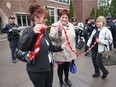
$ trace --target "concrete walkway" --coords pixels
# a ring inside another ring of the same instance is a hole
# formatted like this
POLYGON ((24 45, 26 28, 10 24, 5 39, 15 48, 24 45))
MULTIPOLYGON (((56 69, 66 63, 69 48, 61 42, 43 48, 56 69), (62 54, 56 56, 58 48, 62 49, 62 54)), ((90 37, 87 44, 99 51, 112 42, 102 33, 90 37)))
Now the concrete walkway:
MULTIPOLYGON (((26 72, 26 64, 20 61, 19 60, 16 64, 12 63, 11 58, 10 48, 9 48, 8 44, 9 44, 7 40, 2 40, 4 41, 0 41, 0 87, 34 87, 28 76, 26 72)), ((106 67, 109 71, 110 73, 107 78, 103 80, 101 78, 102 74, 101 72, 101 76, 97 78, 92 78, 92 74, 94 73, 93 66, 91 61, 91 57, 83 56, 82 57, 78 57, 76 60, 77 69, 78 69, 77 73, 75 74, 70 73, 70 77, 69 77, 73 85, 72 87, 116 87, 116 66, 112 66, 106 67)), ((57 66, 55 63, 54 72, 53 87, 59 87, 59 82, 57 72, 57 66)), ((85 50, 82 49, 80 50, 77 51, 81 53, 85 50)))

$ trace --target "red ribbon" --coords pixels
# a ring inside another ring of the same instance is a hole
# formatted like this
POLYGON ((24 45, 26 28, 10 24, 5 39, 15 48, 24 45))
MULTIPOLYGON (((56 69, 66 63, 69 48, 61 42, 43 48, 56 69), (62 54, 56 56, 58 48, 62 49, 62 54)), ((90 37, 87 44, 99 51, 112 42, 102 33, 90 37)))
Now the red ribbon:
MULTIPOLYGON (((78 56, 83 56, 91 51, 92 47, 93 48, 97 42, 95 41, 93 45, 85 52, 81 54, 72 49, 72 47, 69 40, 65 29, 62 27, 64 31, 67 42, 69 46, 70 50, 78 56)), ((96 39, 97 39, 97 38, 96 37, 96 39)))
POLYGON ((37 37, 37 41, 34 49, 34 52, 31 52, 29 55, 30 60, 33 60, 39 51, 40 49, 40 43, 43 36, 44 31, 48 28, 53 27, 61 27, 64 31, 67 43, 68 43, 70 50, 78 56, 82 56, 90 52, 93 47, 94 47, 97 42, 95 41, 93 45, 85 52, 81 54, 77 52, 73 49, 71 45, 66 31, 64 27, 62 26, 43 26, 45 27, 41 28, 40 32, 41 30, 41 35, 40 33, 37 37))
POLYGON ((33 60, 39 51, 40 49, 40 43, 43 36, 43 34, 45 30, 44 26, 43 28, 41 28, 40 32, 41 32, 37 37, 37 41, 34 48, 34 52, 30 52, 29 55, 30 60, 33 60))

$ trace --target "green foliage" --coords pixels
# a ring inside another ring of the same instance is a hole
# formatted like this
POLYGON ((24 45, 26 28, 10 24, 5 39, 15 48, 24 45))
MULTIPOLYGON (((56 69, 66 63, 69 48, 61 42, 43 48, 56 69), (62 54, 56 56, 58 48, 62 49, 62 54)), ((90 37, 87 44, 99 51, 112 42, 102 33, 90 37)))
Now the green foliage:
POLYGON ((97 9, 96 16, 97 17, 101 15, 105 16, 109 15, 113 15, 111 16, 116 17, 116 0, 111 0, 111 3, 109 2, 110 0, 99 0, 99 5, 98 3, 99 7, 98 5, 99 8, 97 9))
POLYGON ((116 0, 112 0, 110 7, 110 14, 114 17, 116 17, 116 0))
POLYGON ((93 8, 90 14, 90 16, 95 18, 95 12, 94 8, 93 8))
POLYGON ((74 18, 74 10, 72 2, 72 0, 70 0, 70 18, 71 20, 73 16, 74 18))
POLYGON ((99 15, 99 10, 97 8, 96 15, 96 19, 99 15))
POLYGON ((110 14, 110 10, 108 9, 110 9, 110 5, 109 0, 99 0, 99 4, 97 12, 98 12, 97 15, 97 16, 101 16, 99 15, 105 16, 110 14))
MULTIPOLYGON (((51 18, 49 14, 48 13, 46 25, 49 25, 47 26, 51 25, 51 18)), ((50 30, 50 28, 46 30, 49 32, 50 30)), ((46 5, 45 7, 47 9, 48 9, 46 5)))

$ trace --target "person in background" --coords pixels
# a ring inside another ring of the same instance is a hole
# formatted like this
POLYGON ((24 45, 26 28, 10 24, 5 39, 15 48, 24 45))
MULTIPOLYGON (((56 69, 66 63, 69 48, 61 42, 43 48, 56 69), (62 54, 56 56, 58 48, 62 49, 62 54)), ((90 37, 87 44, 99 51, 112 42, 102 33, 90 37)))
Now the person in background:
POLYGON ((107 69, 105 68, 100 59, 100 53, 104 51, 105 49, 106 51, 105 46, 106 46, 108 50, 110 49, 109 44, 111 44, 113 40, 111 32, 106 26, 106 18, 102 16, 99 16, 96 21, 96 23, 97 29, 94 29, 87 43, 87 47, 88 45, 89 47, 94 44, 95 40, 97 43, 92 49, 92 60, 94 68, 94 72, 96 72, 91 76, 95 78, 95 77, 99 77, 100 75, 100 69, 102 71, 103 75, 102 74, 102 79, 105 79, 109 73, 107 69))
POLYGON ((112 23, 113 21, 116 25, 116 17, 113 17, 112 19, 112 23))
MULTIPOLYGON (((76 51, 75 40, 75 29, 73 24, 68 21, 70 17, 70 12, 68 10, 64 9, 60 11, 60 17, 59 21, 53 24, 53 25, 57 26, 61 26, 57 28, 56 27, 52 27, 50 31, 50 35, 51 39, 55 45, 61 45, 65 42, 67 42, 65 35, 64 30, 65 29, 67 33, 68 39, 69 37, 70 44, 72 48, 72 49, 76 51), (62 29, 63 26, 64 29, 62 29)), ((66 85, 71 86, 72 86, 72 84, 70 80, 69 79, 69 70, 70 62, 76 58, 76 56, 70 49, 68 45, 67 47, 65 47, 63 51, 56 53, 53 54, 54 58, 55 63, 56 62, 60 62, 60 64, 58 64, 58 68, 57 71, 59 79, 60 85, 60 87, 66 87, 66 85), (64 81, 63 79, 63 71, 65 76, 64 81), (65 80, 65 84, 64 82, 65 80)))
MULTIPOLYGON (((34 85, 34 87, 52 87, 53 79, 53 67, 52 52, 57 52, 62 51, 66 44, 65 43, 61 46, 58 46, 52 45, 51 41, 48 34, 46 30, 43 31, 43 36, 40 42, 40 49, 36 56, 35 57, 35 63, 27 64, 26 69, 28 74, 30 78, 30 79, 34 85)), ((37 36, 41 34, 41 29, 46 27, 45 22, 46 24, 48 13, 48 11, 42 6, 38 4, 31 4, 29 7, 29 11, 31 20, 33 21, 34 25, 30 26, 32 27, 27 27, 24 31, 19 41, 19 46, 18 44, 19 49, 21 49, 23 51, 30 51, 34 49, 36 41, 37 41, 37 36)))
MULTIPOLYGON (((85 44, 85 53, 88 49, 87 42, 92 32, 92 29, 90 25, 91 23, 91 18, 89 16, 85 21, 84 32, 83 30, 84 34, 85 44)), ((89 53, 88 53, 86 54, 84 55, 87 56, 88 56, 89 53)))
POLYGON ((15 24, 15 17, 13 15, 9 17, 9 24, 7 24, 3 27, 2 31, 3 33, 7 33, 7 37, 8 37, 9 44, 11 51, 12 59, 13 63, 16 63, 17 61, 15 55, 16 49, 18 46, 19 39, 20 37, 20 33, 19 35, 20 30, 18 26, 18 25, 15 24))
MULTIPOLYGON (((77 45, 78 37, 78 32, 79 32, 78 28, 75 27, 75 31, 76 39, 75 37, 76 43, 77 45)), ((77 26, 77 19, 76 18, 72 18, 71 21, 71 23, 75 26, 77 26)))
POLYGON ((96 30, 95 18, 94 17, 90 17, 91 22, 90 25, 90 26, 92 30, 91 33, 95 28, 96 30))
POLYGON ((109 15, 107 16, 106 17, 107 22, 106 23, 108 28, 111 32, 113 37, 113 44, 115 49, 116 47, 116 26, 114 22, 112 22, 112 16, 109 15))

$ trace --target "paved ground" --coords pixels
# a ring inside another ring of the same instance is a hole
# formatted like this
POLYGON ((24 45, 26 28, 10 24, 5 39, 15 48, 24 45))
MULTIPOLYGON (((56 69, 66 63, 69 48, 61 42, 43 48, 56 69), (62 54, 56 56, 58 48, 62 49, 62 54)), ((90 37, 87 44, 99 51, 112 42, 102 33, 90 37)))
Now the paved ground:
MULTIPOLYGON (((26 72, 25 67, 25 63, 23 63, 19 61, 15 64, 12 63, 10 55, 10 50, 8 46, 8 41, 4 39, 3 39, 1 40, 0 41, 0 87, 33 87, 33 85, 29 79, 29 78, 26 72)), ((105 67, 109 70, 110 73, 106 79, 104 80, 101 79, 101 77, 97 78, 92 78, 93 70, 92 61, 91 63, 91 58, 89 57, 81 56, 83 57, 79 57, 76 59, 76 63, 78 70, 79 71, 75 74, 71 74, 70 72, 70 80, 72 81, 73 85, 72 87, 116 87, 116 66, 109 67, 105 67)), ((57 65, 55 65, 54 70, 54 78, 53 87, 59 87, 59 83, 57 74, 56 69, 57 69, 57 65)), ((83 48, 82 50, 78 50, 79 52, 83 52, 83 48)), ((102 76, 102 73, 101 74, 102 76)))

